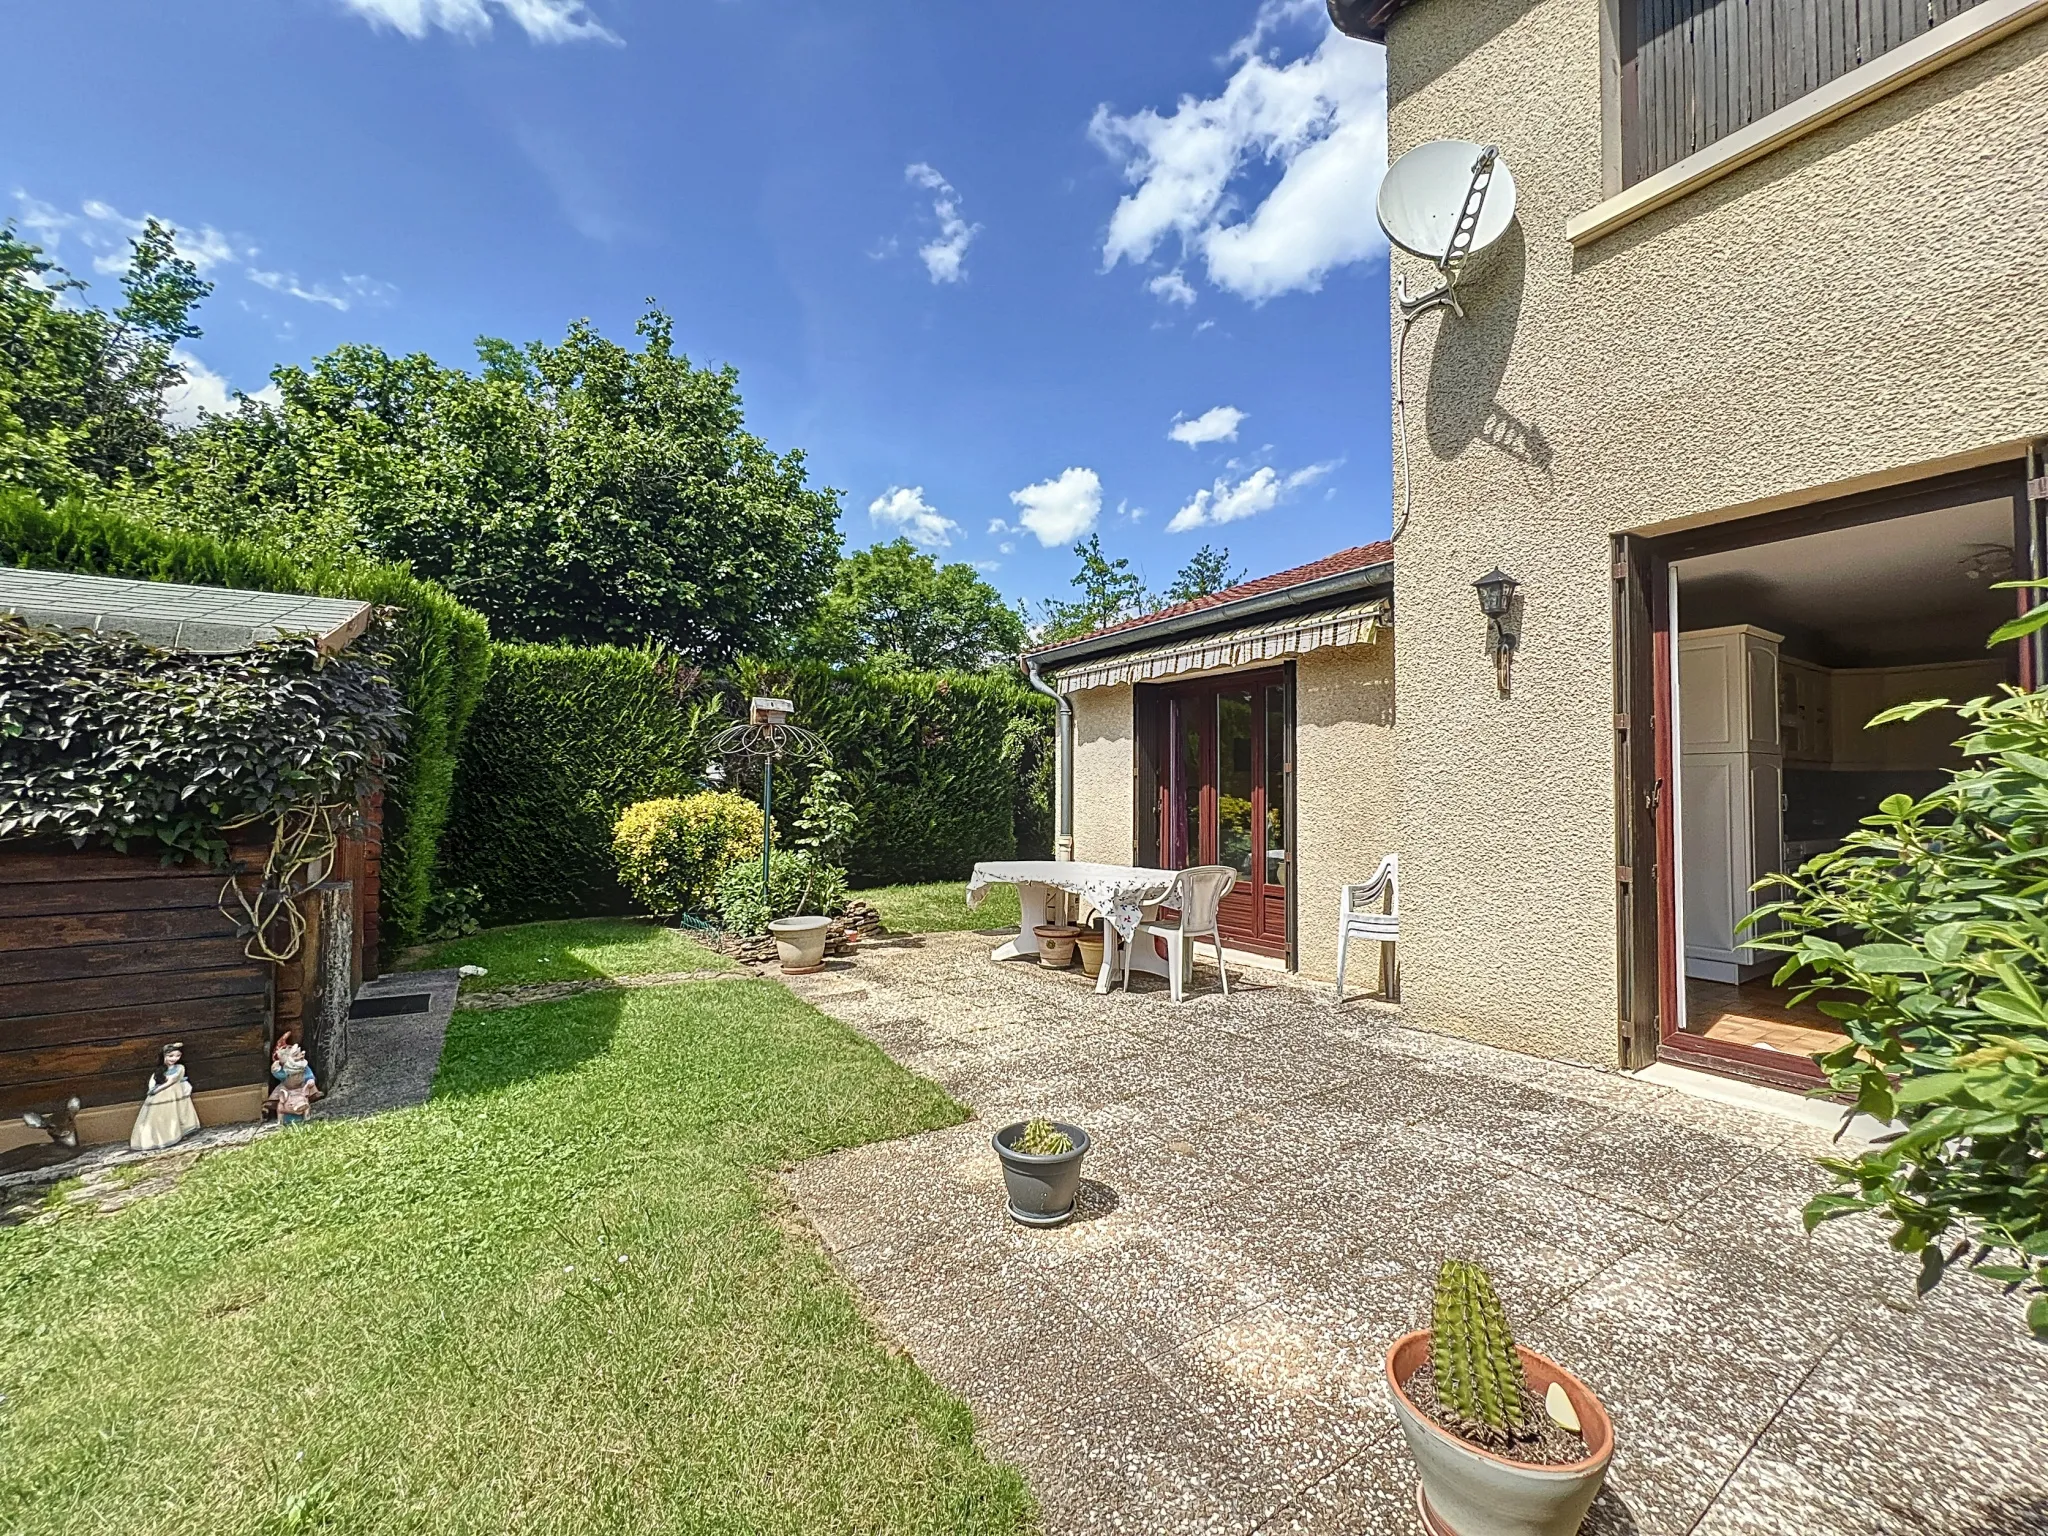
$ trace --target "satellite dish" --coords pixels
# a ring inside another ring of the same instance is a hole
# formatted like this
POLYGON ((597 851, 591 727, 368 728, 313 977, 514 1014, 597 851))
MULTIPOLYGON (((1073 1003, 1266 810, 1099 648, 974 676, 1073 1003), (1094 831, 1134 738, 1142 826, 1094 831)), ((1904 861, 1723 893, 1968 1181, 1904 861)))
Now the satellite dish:
POLYGON ((1407 151, 1387 169, 1377 196, 1376 213, 1382 229, 1397 247, 1434 263, 1450 276, 1466 257, 1497 242, 1514 218, 1517 190, 1509 167, 1496 148, 1462 140, 1433 140, 1407 151))

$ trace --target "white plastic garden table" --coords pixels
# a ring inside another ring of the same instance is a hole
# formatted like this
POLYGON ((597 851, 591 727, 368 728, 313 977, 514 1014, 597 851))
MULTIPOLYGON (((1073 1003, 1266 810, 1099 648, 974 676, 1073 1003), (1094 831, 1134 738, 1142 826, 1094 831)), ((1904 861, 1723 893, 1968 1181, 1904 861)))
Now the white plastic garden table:
MULTIPOLYGON (((1034 929, 1050 921, 1048 900, 1054 891, 1077 895, 1106 917, 1104 957, 1096 992, 1107 993, 1121 960, 1118 956, 1149 908, 1169 899, 1179 881, 1178 871, 1073 861, 1022 860, 979 863, 973 867, 967 891, 968 907, 979 908, 989 885, 1007 883, 1017 887, 1020 907, 1019 933, 992 952, 992 960, 1035 957, 1041 946, 1034 929)), ((1166 960, 1146 945, 1132 952, 1132 968, 1166 976, 1166 960)))

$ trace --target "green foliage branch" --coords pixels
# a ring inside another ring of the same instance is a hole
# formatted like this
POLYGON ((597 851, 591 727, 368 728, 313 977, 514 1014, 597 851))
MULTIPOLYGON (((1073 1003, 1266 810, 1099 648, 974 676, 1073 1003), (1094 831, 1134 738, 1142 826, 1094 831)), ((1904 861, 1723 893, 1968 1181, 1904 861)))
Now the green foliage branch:
POLYGON ((718 877, 728 866, 758 855, 764 834, 761 808, 741 795, 720 791, 642 801, 626 807, 614 825, 614 847, 621 883, 641 907, 656 914, 707 914, 714 906, 718 877))
POLYGON ((619 881, 613 834, 622 812, 634 802, 691 795, 700 789, 708 738, 721 722, 721 696, 674 654, 652 648, 493 645, 488 682, 462 746, 455 799, 443 848, 446 884, 476 889, 482 916, 491 924, 628 911, 634 903, 619 881))
POLYGON ((764 895, 759 857, 739 860, 727 866, 717 882, 716 901, 723 928, 740 935, 757 935, 766 931, 771 920, 804 915, 836 915, 844 910, 847 895, 846 872, 823 861, 807 850, 775 849, 769 860, 768 889, 764 895))
POLYGON ((350 597, 390 610, 382 644, 406 714, 407 741, 385 764, 381 894, 383 941, 388 948, 411 942, 425 934, 430 903, 437 893, 440 843, 451 811, 458 748, 481 693, 489 658, 488 630, 482 618, 403 568, 363 561, 298 563, 272 550, 238 541, 163 529, 122 509, 131 498, 116 496, 90 502, 72 497, 51 507, 25 491, 0 489, 0 564, 135 579, 323 596, 350 597))
POLYGON ((1842 846, 1775 880, 1791 894, 1754 912, 1752 945, 1787 955, 1775 979, 1841 1022, 1845 1043, 1817 1058, 1833 1092, 1853 1098, 1853 1109, 1903 1127, 1858 1156, 1823 1159, 1836 1184, 1807 1204, 1806 1225, 1863 1214, 1888 1224, 1891 1247, 1919 1258, 1923 1294, 1958 1264, 2029 1297, 2026 1319, 2037 1335, 2048 1339, 2048 694, 2007 691, 2000 697, 1916 702, 1883 712, 1873 726, 1950 707, 1970 728, 1958 744, 1969 762, 1925 798, 1891 795, 1842 846))
POLYGON ((403 740, 402 710, 383 658, 372 646, 329 658, 308 640, 283 639, 225 657, 159 649, 125 636, 52 629, 0 615, 0 840, 54 837, 127 851, 151 848, 222 865, 233 829, 337 804, 350 807, 375 787, 377 763, 403 740))

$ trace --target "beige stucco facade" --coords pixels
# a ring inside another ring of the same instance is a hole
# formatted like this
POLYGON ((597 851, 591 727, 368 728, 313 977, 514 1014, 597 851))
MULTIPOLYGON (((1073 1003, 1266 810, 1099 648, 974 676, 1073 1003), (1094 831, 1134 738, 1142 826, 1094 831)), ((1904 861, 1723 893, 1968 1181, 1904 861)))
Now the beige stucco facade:
POLYGON ((1126 864, 1135 862, 1135 767, 1134 690, 1129 684, 1083 690, 1073 695, 1074 723, 1074 763, 1073 786, 1075 858, 1085 861, 1126 864))
MULTIPOLYGON (((1608 1065, 1617 1059, 1611 534, 1764 510, 2017 454, 2048 429, 2048 141, 2048 23, 2029 26, 1576 250, 1564 226, 1613 191, 1602 109, 1601 0, 1422 0, 1394 16, 1386 43, 1390 157, 1430 137, 1498 143, 1519 185, 1518 223, 1467 281, 1464 319, 1439 311, 1416 324, 1406 350, 1414 511, 1398 538, 1398 774, 1403 865, 1403 1002, 1414 1022, 1500 1044, 1608 1065), (1510 698, 1499 697, 1471 581, 1497 564, 1521 579, 1521 639, 1510 698)), ((1435 274, 1398 252, 1392 266, 1416 290, 1435 274)))
MULTIPOLYGON (((1296 896, 1298 970, 1307 977, 1326 980, 1335 977, 1339 887, 1369 877, 1381 856, 1397 848, 1394 723, 1394 637, 1384 630, 1375 644, 1312 649, 1296 659, 1296 871, 1301 884, 1296 896)), ((1073 693, 1075 858, 1126 864, 1136 858, 1134 693, 1129 684, 1073 693)), ((1378 948, 1365 944, 1352 957, 1349 983, 1369 992, 1378 985, 1378 948)))

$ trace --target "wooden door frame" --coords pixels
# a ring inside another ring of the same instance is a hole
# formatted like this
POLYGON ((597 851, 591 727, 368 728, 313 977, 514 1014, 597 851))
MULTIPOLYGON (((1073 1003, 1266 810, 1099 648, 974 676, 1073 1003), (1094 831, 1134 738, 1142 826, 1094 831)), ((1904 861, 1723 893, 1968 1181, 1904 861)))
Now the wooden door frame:
MULTIPOLYGON (((1135 826, 1134 847, 1151 848, 1162 866, 1172 866, 1179 822, 1171 788, 1180 746, 1175 724, 1182 702, 1192 696, 1213 699, 1221 692, 1249 691, 1254 701, 1254 722, 1264 722, 1264 689, 1278 686, 1282 691, 1284 753, 1282 826, 1287 842, 1282 927, 1279 936, 1243 947, 1282 960, 1290 970, 1298 966, 1296 888, 1298 884, 1295 734, 1296 693, 1294 664, 1290 661, 1253 669, 1138 685, 1134 692, 1135 826)), ((1212 719, 1203 732, 1201 826, 1205 836, 1217 820, 1212 802, 1219 785, 1217 730, 1212 719)), ((1266 789, 1262 768, 1266 743, 1264 729, 1254 729, 1254 792, 1262 798, 1266 789)), ((1264 867, 1264 817, 1255 817, 1254 870, 1264 867)), ((1184 863, 1215 862, 1200 850, 1190 849, 1184 863)), ((1256 872, 1251 888, 1254 896, 1268 888, 1256 872)), ((1263 927, 1263 912, 1254 922, 1255 929, 1263 927)))
MULTIPOLYGON (((1658 536, 1628 532, 1613 538, 1617 893, 1617 987, 1621 1063, 1632 1068, 1657 1058, 1771 1086, 1809 1090, 1825 1082, 1818 1068, 1800 1057, 1779 1056, 1680 1032, 1683 957, 1680 943, 1677 744, 1673 732, 1675 639, 1670 608, 1671 566, 1677 561, 2011 495, 2015 503, 2015 562, 2027 580, 2048 576, 2048 488, 2029 481, 2030 460, 2018 460, 1930 478, 1877 492, 1832 499, 1658 536)), ((2048 683, 2048 635, 2020 651, 2021 683, 2032 688, 2048 683)), ((2037 444, 2029 458, 2048 472, 2048 454, 2037 444)))

